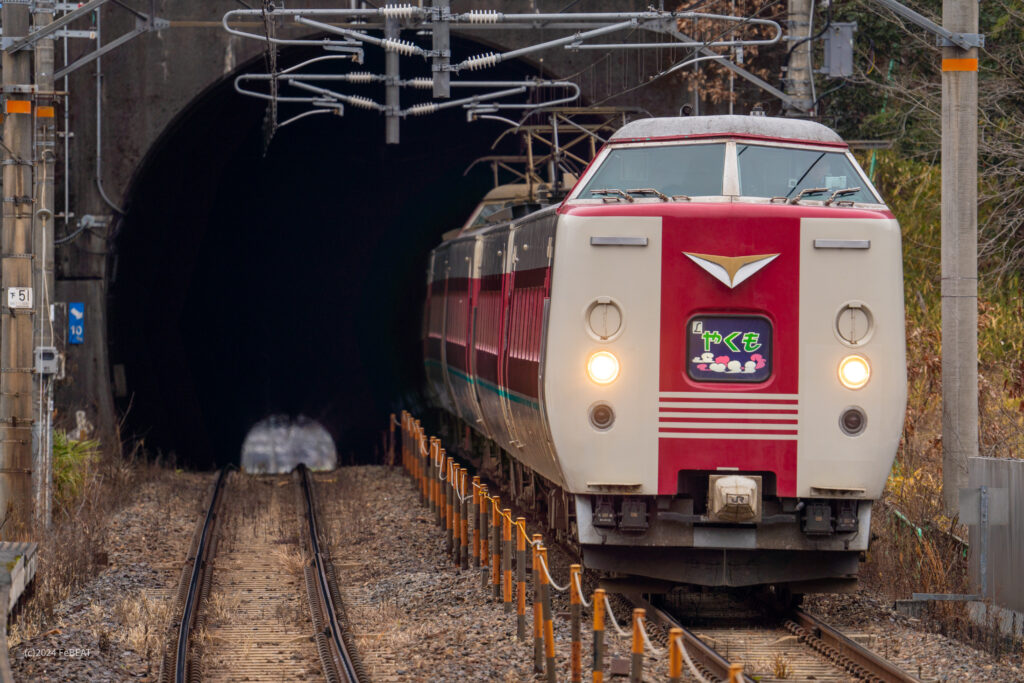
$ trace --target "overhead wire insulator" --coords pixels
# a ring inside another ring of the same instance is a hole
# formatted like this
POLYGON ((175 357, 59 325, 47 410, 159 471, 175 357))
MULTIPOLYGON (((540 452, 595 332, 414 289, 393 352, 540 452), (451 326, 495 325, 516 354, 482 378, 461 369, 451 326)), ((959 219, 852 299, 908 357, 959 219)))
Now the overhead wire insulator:
POLYGON ((421 49, 416 45, 410 42, 392 38, 386 38, 381 42, 381 46, 387 51, 410 56, 414 56, 420 53, 421 49))
POLYGON ((422 89, 432 89, 433 85, 433 78, 427 78, 420 77, 408 80, 408 85, 413 88, 422 89))
POLYGON ((386 5, 379 10, 380 14, 388 18, 403 19, 410 19, 416 14, 419 8, 410 4, 395 4, 391 5, 386 5))
POLYGON ((379 109, 379 104, 371 99, 362 96, 351 95, 346 97, 344 101, 354 107, 364 109, 372 110, 379 109))
POLYGON ((435 103, 421 103, 410 107, 407 111, 407 114, 413 116, 419 116, 433 113, 438 110, 438 105, 435 103))
POLYGON ((467 22, 480 24, 487 23, 497 23, 501 17, 501 14, 496 10, 474 10, 465 13, 462 15, 467 22))
POLYGON ((361 84, 374 82, 375 78, 374 74, 367 72, 354 72, 347 75, 347 81, 351 83, 357 83, 361 84))
POLYGON ((471 70, 477 70, 491 67, 499 63, 501 56, 493 52, 479 55, 465 60, 460 64, 460 68, 465 68, 471 70))

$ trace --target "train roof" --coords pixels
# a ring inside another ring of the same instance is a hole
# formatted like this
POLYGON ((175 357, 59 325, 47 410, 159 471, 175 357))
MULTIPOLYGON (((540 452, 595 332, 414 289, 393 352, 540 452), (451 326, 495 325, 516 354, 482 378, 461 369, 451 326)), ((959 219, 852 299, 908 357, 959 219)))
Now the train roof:
POLYGON ((663 138, 716 135, 740 135, 837 144, 843 144, 843 140, 832 129, 815 122, 790 118, 737 115, 719 115, 717 116, 667 117, 641 119, 627 124, 612 135, 611 142, 643 138, 663 138))

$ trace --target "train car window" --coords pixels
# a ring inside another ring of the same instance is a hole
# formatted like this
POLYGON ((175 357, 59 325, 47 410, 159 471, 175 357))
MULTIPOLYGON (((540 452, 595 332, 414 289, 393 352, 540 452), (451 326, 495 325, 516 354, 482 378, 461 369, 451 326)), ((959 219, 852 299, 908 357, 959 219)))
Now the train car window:
POLYGON ((502 202, 488 203, 481 206, 470 227, 472 229, 482 227, 490 222, 488 219, 493 215, 506 208, 515 204, 515 201, 504 201, 502 202))
POLYGON ((805 149, 737 144, 737 166, 740 195, 756 197, 795 197, 803 190, 813 188, 825 188, 828 192, 812 195, 808 199, 824 200, 837 190, 860 188, 857 192, 843 195, 842 199, 857 202, 874 203, 878 201, 844 153, 805 149))
POLYGON ((652 188, 666 195, 709 196, 721 196, 723 192, 723 176, 726 147, 724 143, 673 145, 650 145, 612 149, 578 197, 583 198, 593 198, 591 190, 611 189, 623 191, 652 188))

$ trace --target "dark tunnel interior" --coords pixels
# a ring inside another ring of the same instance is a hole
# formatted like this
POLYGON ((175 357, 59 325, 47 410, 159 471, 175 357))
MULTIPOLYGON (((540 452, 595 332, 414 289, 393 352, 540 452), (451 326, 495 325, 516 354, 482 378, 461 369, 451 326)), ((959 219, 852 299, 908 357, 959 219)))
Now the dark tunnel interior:
MULTIPOLYGON (((148 451, 174 457, 182 466, 204 468, 237 462, 242 441, 253 423, 271 414, 305 415, 321 422, 335 438, 341 463, 370 462, 379 450, 388 412, 422 401, 422 371, 419 341, 426 258, 442 233, 460 225, 493 182, 485 164, 462 176, 473 160, 487 153, 504 126, 491 121, 468 123, 462 108, 402 122, 401 145, 384 145, 384 117, 348 107, 344 116, 315 115, 278 130, 263 156, 264 103, 237 95, 229 78, 203 93, 170 125, 137 172, 117 235, 110 296, 111 364, 123 366, 127 394, 118 398, 128 435, 144 439, 148 451)), ((487 79, 534 77, 537 71, 524 63, 511 63, 487 73, 487 79)), ((403 77, 429 75, 429 63, 403 59, 403 77)), ((383 59, 367 50, 367 64, 355 69, 383 73, 383 59)), ((292 64, 318 54, 297 50, 281 54, 282 65, 292 64)), ((477 54, 484 47, 456 40, 453 54, 477 54)), ((350 87, 344 91, 383 99, 383 88, 360 91, 350 87)), ((426 95, 405 89, 402 104, 426 95)), ((298 110, 282 109, 282 120, 298 110)), ((249 70, 263 70, 261 58, 249 70)))

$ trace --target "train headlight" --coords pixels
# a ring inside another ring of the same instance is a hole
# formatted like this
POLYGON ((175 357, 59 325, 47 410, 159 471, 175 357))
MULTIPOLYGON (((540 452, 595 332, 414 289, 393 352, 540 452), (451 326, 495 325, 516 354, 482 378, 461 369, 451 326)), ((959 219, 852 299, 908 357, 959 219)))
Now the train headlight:
POLYGON ((871 373, 869 363, 864 357, 857 355, 852 355, 844 358, 839 365, 838 375, 841 382, 845 387, 852 389, 859 389, 866 385, 870 378, 871 373))
POLYGON ((587 372, 591 380, 599 384, 605 385, 611 383, 618 377, 620 369, 619 361, 615 355, 607 351, 600 351, 593 354, 588 361, 587 366, 587 372))

